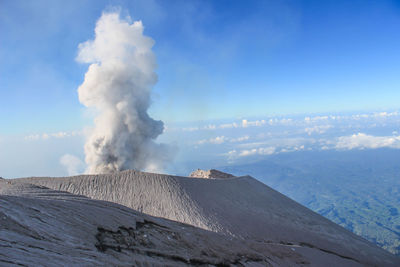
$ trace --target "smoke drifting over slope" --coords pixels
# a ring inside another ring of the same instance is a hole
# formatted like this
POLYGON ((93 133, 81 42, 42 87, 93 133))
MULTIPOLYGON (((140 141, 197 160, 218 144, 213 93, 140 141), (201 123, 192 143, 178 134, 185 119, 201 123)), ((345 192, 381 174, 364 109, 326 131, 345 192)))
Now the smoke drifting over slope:
POLYGON ((153 140, 163 132, 163 122, 152 119, 147 113, 150 103, 150 97, 151 89, 157 81, 157 76, 154 71, 156 67, 156 59, 151 49, 154 44, 153 40, 143 34, 143 26, 141 21, 132 22, 130 17, 121 20, 119 12, 102 13, 96 25, 95 32, 95 38, 79 45, 78 62, 91 63, 85 76, 84 81, 78 89, 79 99, 82 104, 98 111, 98 115, 95 119, 95 126, 87 139, 85 146, 86 161, 88 165, 87 173, 106 173, 128 169, 160 170, 167 157, 167 146, 160 144, 156 144, 153 140))

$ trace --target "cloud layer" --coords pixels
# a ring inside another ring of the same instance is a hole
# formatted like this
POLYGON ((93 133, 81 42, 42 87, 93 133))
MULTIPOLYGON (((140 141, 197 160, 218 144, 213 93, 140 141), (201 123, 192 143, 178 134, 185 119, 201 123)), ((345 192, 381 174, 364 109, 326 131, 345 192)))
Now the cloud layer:
POLYGON ((398 127, 400 123, 400 113, 397 111, 353 114, 325 114, 321 115, 260 117, 251 119, 241 118, 234 120, 216 120, 211 123, 206 121, 195 124, 184 124, 179 127, 169 125, 167 136, 171 137, 175 135, 179 136, 178 144, 184 139, 185 159, 198 155, 216 161, 234 163, 246 160, 251 161, 273 154, 301 151, 368 149, 387 148, 400 149, 400 139, 398 127))

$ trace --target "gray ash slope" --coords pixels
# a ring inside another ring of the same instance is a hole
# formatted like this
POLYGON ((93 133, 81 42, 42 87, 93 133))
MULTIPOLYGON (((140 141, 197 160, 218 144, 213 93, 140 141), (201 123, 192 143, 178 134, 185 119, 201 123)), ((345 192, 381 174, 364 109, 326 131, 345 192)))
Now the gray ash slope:
POLYGON ((90 199, 86 197, 49 189, 44 187, 16 182, 3 182, 0 182, 0 266, 189 266, 270 266, 303 264, 306 260, 288 247, 242 241, 184 224, 160 218, 155 218, 114 203, 90 199))
POLYGON ((356 264, 386 266, 398 266, 400 262, 398 258, 358 236, 337 225, 297 203, 249 176, 238 177, 223 179, 202 179, 147 173, 135 171, 126 171, 118 173, 101 175, 88 175, 60 178, 34 178, 14 179, 20 183, 30 183, 61 191, 65 191, 78 195, 83 195, 93 199, 110 201, 154 216, 161 217, 189 224, 201 228, 236 238, 256 241, 260 243, 279 244, 290 246, 311 262, 320 258, 321 254, 333 256, 337 259, 347 260, 349 264, 356 264))

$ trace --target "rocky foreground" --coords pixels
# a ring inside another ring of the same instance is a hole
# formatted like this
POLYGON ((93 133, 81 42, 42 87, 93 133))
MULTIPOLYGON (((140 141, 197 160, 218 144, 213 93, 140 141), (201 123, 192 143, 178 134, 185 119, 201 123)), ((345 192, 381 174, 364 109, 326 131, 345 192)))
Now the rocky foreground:
POLYGON ((127 171, 108 175, 92 175, 58 178, 0 179, 0 266, 37 266, 188 266, 292 266, 296 265, 321 266, 400 266, 398 258, 313 212, 248 176, 219 179, 203 179, 127 171))

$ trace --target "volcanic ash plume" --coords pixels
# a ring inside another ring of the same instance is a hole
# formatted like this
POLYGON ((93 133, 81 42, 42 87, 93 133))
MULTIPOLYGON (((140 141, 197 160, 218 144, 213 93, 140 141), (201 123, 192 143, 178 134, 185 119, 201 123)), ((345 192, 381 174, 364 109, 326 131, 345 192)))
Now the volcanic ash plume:
POLYGON ((127 169, 150 170, 159 170, 167 155, 166 145, 156 144, 153 140, 163 132, 163 122, 152 119, 147 113, 150 103, 150 97, 151 89, 157 81, 155 56, 151 49, 154 43, 152 39, 143 35, 143 26, 141 21, 136 21, 132 23, 130 18, 121 19, 119 13, 104 13, 96 24, 95 33, 95 38, 79 45, 78 61, 85 63, 91 63, 85 76, 84 81, 78 89, 79 99, 82 104, 97 111, 98 115, 95 119, 95 127, 89 135, 85 147, 86 161, 88 165, 87 173, 107 173, 127 169))

